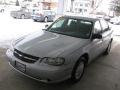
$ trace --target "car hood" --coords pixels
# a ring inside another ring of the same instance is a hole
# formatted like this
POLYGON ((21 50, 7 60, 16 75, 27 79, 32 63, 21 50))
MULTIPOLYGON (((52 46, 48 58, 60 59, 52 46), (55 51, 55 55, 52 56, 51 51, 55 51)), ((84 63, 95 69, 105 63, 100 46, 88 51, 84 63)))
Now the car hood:
POLYGON ((42 57, 56 57, 62 54, 67 54, 72 52, 77 49, 86 44, 87 40, 88 39, 82 39, 69 36, 53 33, 47 31, 43 31, 41 34, 41 32, 37 32, 27 36, 25 38, 18 42, 17 43, 14 47, 18 50, 22 51, 21 52, 35 56, 42 57))

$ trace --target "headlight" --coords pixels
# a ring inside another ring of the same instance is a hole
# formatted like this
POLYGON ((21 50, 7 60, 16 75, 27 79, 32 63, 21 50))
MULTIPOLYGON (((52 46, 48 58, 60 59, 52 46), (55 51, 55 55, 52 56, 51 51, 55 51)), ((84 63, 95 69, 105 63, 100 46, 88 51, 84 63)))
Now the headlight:
POLYGON ((65 59, 60 57, 54 58, 47 57, 42 60, 45 64, 46 63, 50 65, 59 66, 64 64, 65 60, 65 59))

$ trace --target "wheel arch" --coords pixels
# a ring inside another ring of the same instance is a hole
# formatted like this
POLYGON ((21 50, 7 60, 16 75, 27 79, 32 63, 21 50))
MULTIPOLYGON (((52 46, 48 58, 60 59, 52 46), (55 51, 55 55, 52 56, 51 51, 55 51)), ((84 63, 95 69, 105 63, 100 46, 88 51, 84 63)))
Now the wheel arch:
POLYGON ((25 16, 26 18, 25 14, 21 14, 20 17, 21 19, 22 17, 23 15, 25 19, 25 16))
POLYGON ((79 59, 79 61, 81 57, 83 57, 87 60, 84 60, 86 64, 88 64, 89 56, 89 54, 87 53, 85 53, 81 55, 79 59))
POLYGON ((85 69, 86 64, 88 63, 89 57, 88 53, 83 53, 85 54, 82 54, 78 60, 76 62, 72 70, 71 75, 71 80, 75 83, 79 81, 82 77, 84 73, 84 69, 83 70, 82 74, 81 74, 80 78, 76 79, 75 78, 76 69, 78 66, 80 62, 84 62, 84 67, 85 69), (86 59, 81 58, 84 57, 86 59))
POLYGON ((44 22, 47 17, 47 23, 48 21, 48 16, 44 16, 43 20, 44 22))
POLYGON ((44 19, 47 18, 48 20, 48 16, 45 16, 44 19))

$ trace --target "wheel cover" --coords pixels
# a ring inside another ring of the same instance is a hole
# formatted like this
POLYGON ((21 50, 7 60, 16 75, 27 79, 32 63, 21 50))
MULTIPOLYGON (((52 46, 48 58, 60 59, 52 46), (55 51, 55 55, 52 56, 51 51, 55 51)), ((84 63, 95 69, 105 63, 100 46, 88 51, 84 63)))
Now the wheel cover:
POLYGON ((77 79, 79 79, 83 73, 84 69, 84 62, 81 62, 77 68, 76 70, 75 77, 77 79))

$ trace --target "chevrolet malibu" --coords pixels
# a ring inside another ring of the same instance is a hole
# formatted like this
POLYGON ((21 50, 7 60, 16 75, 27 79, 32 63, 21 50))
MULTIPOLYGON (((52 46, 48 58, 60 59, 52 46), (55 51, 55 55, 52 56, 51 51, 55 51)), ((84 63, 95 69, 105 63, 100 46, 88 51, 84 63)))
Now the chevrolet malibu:
POLYGON ((107 55, 110 51, 113 38, 112 37, 112 31, 106 21, 102 19, 74 16, 64 16, 60 18, 59 18, 43 31, 43 33, 39 32, 36 32, 32 34, 25 36, 22 37, 16 40, 12 43, 10 48, 7 50, 6 54, 8 58, 9 63, 14 69, 27 76, 34 79, 42 81, 47 83, 58 82, 68 79, 70 79, 74 82, 78 82, 81 78, 83 75, 85 68, 85 66, 98 56, 101 54, 103 54, 107 55))

